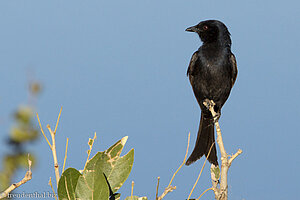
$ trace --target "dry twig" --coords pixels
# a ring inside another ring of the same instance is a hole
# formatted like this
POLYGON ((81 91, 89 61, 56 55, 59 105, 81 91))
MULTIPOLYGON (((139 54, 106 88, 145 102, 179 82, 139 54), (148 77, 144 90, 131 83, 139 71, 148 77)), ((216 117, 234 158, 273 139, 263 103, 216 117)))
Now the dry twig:
POLYGON ((97 138, 96 133, 95 131, 93 139, 89 138, 89 143, 88 141, 89 149, 87 152, 88 154, 86 162, 83 170, 85 170, 86 167, 89 160, 89 159, 92 149, 95 139, 97 138))
MULTIPOLYGON (((50 176, 48 184, 48 186, 49 184, 52 190, 53 194, 55 194, 55 192, 53 186, 52 181, 50 176)), ((57 199, 56 195, 54 195, 55 199, 57 200, 57 199)))
POLYGON ((67 156, 68 144, 69 138, 67 138, 66 144, 65 155, 64 160, 62 174, 64 172, 65 168, 65 167, 67 156))
MULTIPOLYGON (((173 175, 170 181, 168 186, 165 189, 162 195, 157 198, 157 200, 161 200, 162 199, 170 192, 171 192, 176 189, 176 186, 173 186, 171 185, 174 179, 174 178, 178 172, 182 167, 185 164, 188 152, 189 145, 190 141, 190 132, 188 135, 188 142, 186 152, 184 159, 182 163, 173 175)), ((157 192, 158 190, 158 185, 157 187, 157 192)))
POLYGON ((186 152, 184 159, 182 163, 173 175, 169 183, 168 187, 171 186, 171 182, 172 183, 174 178, 178 172, 182 167, 184 164, 185 164, 188 152, 189 145, 190 141, 190 132, 188 135, 188 142, 186 152))
POLYGON ((32 179, 32 175, 31 168, 32 162, 29 158, 29 154, 28 157, 28 170, 25 175, 23 179, 17 183, 15 183, 8 187, 4 192, 0 193, 0 199, 2 199, 6 198, 9 194, 10 193, 17 188, 32 179))
POLYGON ((57 129, 61 114, 62 110, 62 107, 61 107, 56 124, 54 132, 51 128, 49 124, 47 126, 49 132, 51 136, 52 142, 52 146, 44 133, 38 114, 36 114, 37 116, 41 131, 49 146, 51 150, 53 155, 54 165, 56 180, 57 186, 58 188, 58 183, 60 176, 59 172, 59 168, 57 156, 56 149, 55 137, 57 129))
POLYGON ((158 200, 158 191, 159 187, 160 177, 158 177, 157 180, 156 195, 156 196, 155 200, 158 200))
POLYGON ((132 185, 131 190, 131 200, 133 200, 133 193, 134 185, 134 181, 132 181, 132 183, 131 187, 132 185))
POLYGON ((213 188, 209 188, 205 190, 196 200, 199 200, 207 191, 212 190, 213 190, 213 188))
POLYGON ((169 186, 166 188, 165 189, 163 193, 159 198, 158 196, 158 200, 160 200, 164 198, 169 192, 171 192, 176 189, 176 186, 169 186))
MULTIPOLYGON (((205 166, 207 159, 209 156, 212 148, 214 144, 215 143, 213 143, 210 148, 208 154, 204 163, 205 164, 203 164, 197 179, 187 199, 188 200, 189 200, 198 182, 201 176, 203 170, 205 166)), ((200 198, 202 196, 201 194, 200 198)))

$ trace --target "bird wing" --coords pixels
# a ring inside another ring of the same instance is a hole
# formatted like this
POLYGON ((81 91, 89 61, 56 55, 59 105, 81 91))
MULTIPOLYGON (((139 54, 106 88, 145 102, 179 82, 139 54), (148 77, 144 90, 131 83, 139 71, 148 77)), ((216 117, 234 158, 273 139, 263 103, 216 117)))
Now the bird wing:
POLYGON ((187 72, 187 76, 192 75, 193 75, 194 70, 195 66, 194 68, 196 62, 198 58, 198 51, 195 51, 197 52, 193 52, 195 53, 193 54, 188 67, 187 72))
POLYGON ((234 55, 235 54, 231 53, 230 59, 232 70, 232 77, 231 82, 232 80, 232 86, 233 86, 236 80, 238 71, 237 66, 236 60, 234 55))

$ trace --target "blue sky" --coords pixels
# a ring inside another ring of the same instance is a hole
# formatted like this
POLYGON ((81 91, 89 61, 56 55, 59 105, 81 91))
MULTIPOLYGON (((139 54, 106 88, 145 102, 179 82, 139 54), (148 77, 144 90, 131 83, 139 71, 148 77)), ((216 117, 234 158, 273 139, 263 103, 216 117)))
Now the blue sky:
MULTIPOLYGON (((229 99, 223 108, 220 121, 226 150, 234 154, 239 147, 245 152, 236 159, 229 171, 229 191, 230 199, 294 199, 298 196, 300 152, 298 128, 300 110, 299 106, 300 92, 299 87, 300 43, 299 2, 294 0, 278 1, 191 1, 142 1, 138 0, 118 1, 81 1, 77 0, 53 1, 20 1, 0 1, 0 91, 1 138, 3 142, 0 148, 1 156, 8 151, 3 144, 11 123, 10 115, 19 103, 26 103, 28 71, 34 71, 34 77, 42 82, 45 90, 38 101, 37 108, 44 125, 49 124, 54 126, 60 106, 64 106, 57 136, 59 159, 62 164, 66 138, 70 137, 67 166, 81 169, 85 163, 88 138, 96 131, 98 138, 93 149, 94 153, 105 149, 124 136, 129 136, 125 151, 135 148, 135 160, 132 172, 120 192, 123 198, 130 194, 130 182, 135 181, 134 193, 141 196, 145 195, 153 199, 155 195, 156 177, 161 176, 161 193, 184 157, 188 132, 191 132, 191 151, 194 144, 199 121, 200 111, 186 76, 186 70, 192 54, 201 44, 197 35, 185 32, 185 28, 207 19, 217 19, 223 21, 228 27, 232 35, 232 51, 236 55, 239 72, 237 80, 229 99)), ((54 177, 51 152, 42 137, 39 142, 29 147, 38 156, 38 162, 31 181, 17 190, 20 192, 51 191, 47 184, 50 176, 54 177)), ((192 187, 204 160, 204 158, 191 166, 183 168, 174 181, 178 189, 164 199, 186 199, 192 187)), ((195 191, 195 197, 211 186, 208 165, 195 191)), ((204 198, 213 199, 213 194, 209 191, 204 198)), ((21 178, 24 172, 20 172, 17 178, 21 178)))

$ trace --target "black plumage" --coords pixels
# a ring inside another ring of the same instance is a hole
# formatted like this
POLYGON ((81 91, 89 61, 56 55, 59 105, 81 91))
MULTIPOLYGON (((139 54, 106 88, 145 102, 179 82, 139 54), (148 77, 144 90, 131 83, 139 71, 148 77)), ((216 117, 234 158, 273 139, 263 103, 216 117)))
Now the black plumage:
POLYGON ((192 32, 196 32, 199 36, 203 43, 197 51, 193 54, 187 72, 195 96, 201 109, 201 115, 199 128, 196 143, 193 151, 186 163, 187 166, 199 159, 204 155, 207 157, 210 147, 214 144, 207 160, 214 165, 218 165, 214 132, 214 121, 219 119, 222 107, 228 98, 237 76, 237 68, 235 56, 231 51, 231 41, 230 34, 226 26, 222 22, 215 20, 206 20, 208 21, 203 21, 196 25, 186 29, 186 31, 192 32), (203 104, 205 99, 213 100, 215 103, 214 109, 218 116, 216 119, 213 118, 210 112, 203 104))

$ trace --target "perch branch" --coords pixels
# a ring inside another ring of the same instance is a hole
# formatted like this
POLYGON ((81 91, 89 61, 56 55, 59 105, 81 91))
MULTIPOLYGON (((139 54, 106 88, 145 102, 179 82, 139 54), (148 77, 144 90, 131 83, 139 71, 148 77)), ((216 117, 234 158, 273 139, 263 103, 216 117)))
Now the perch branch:
POLYGON ((29 158, 29 154, 28 157, 28 170, 25 175, 23 179, 17 183, 15 183, 8 187, 4 192, 0 193, 0 199, 2 199, 6 198, 9 194, 10 193, 17 188, 32 179, 32 175, 31 168, 32 162, 29 158))
MULTIPOLYGON (((228 198, 228 186, 227 182, 228 172, 230 166, 232 162, 236 157, 242 153, 242 150, 239 149, 230 159, 228 159, 229 155, 226 152, 223 141, 220 127, 219 122, 215 119, 215 125, 217 133, 217 142, 219 146, 221 154, 221 163, 222 161, 221 167, 220 184, 220 188, 217 188, 217 184, 216 184, 214 179, 212 179, 213 183, 213 191, 214 189, 216 199, 221 200, 227 200, 228 198)), ((213 118, 216 119, 217 113, 214 111, 214 107, 215 103, 211 100, 206 99, 203 103, 210 111, 211 113, 213 118)))

